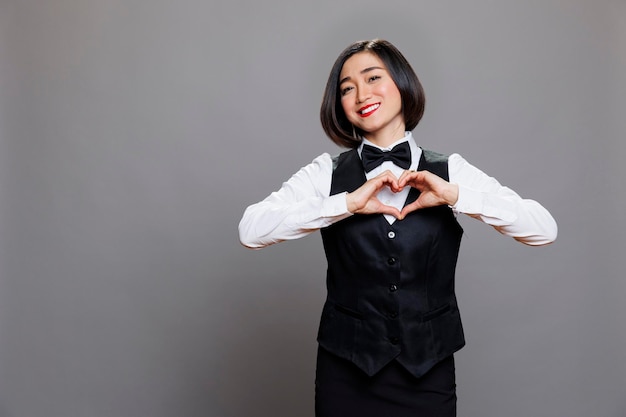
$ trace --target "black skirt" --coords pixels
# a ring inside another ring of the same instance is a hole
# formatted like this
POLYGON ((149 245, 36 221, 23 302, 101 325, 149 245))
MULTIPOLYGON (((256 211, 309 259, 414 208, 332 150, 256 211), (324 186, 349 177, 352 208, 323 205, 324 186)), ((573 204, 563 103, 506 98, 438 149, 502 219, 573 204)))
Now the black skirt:
POLYGON ((315 387, 315 417, 456 417, 456 391, 454 357, 450 356, 437 364, 422 377, 416 378, 397 362, 393 361, 376 374, 370 377, 349 361, 338 357, 319 347, 318 351, 315 387))

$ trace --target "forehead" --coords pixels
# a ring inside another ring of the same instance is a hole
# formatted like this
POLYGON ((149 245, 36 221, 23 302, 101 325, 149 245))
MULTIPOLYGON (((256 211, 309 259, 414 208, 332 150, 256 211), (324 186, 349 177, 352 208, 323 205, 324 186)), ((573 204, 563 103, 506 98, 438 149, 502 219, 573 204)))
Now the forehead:
POLYGON ((377 67, 387 69, 383 62, 378 56, 371 52, 364 51, 355 54, 346 60, 340 72, 340 79, 341 79, 347 76, 355 75, 368 68, 377 67))

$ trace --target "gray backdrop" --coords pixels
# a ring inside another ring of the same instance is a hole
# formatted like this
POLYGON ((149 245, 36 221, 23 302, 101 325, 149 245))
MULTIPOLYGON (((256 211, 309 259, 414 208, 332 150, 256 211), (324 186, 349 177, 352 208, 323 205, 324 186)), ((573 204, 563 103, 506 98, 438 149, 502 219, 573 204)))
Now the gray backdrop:
POLYGON ((237 224, 246 206, 261 199, 321 152, 339 152, 319 128, 318 109, 327 74, 338 53, 353 40, 387 37, 404 52, 424 83, 428 99, 424 120, 414 132, 419 144, 443 152, 457 152, 523 195, 539 200, 553 213, 561 229, 557 243, 545 248, 528 248, 467 217, 459 219, 466 230, 458 271, 458 293, 469 344, 456 355, 460 417, 626 417, 625 189, 626 75, 626 4, 623 0, 381 1, 361 0, 281 1, 0 0, 0 417, 170 417, 312 416, 317 321, 324 298, 325 263, 319 234, 259 251, 249 251, 238 245, 237 224))

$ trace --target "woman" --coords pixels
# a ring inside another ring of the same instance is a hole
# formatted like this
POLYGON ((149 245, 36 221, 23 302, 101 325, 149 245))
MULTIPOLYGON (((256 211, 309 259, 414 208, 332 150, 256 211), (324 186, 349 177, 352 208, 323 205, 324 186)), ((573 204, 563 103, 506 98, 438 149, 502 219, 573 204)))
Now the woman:
POLYGON ((386 40, 357 41, 342 52, 331 69, 321 108, 321 126, 333 142, 352 149, 335 157, 323 153, 290 178, 281 188, 262 201, 247 208, 239 225, 240 240, 246 247, 259 248, 282 241, 299 238, 317 230, 321 232, 328 263, 327 278, 328 295, 323 309, 318 336, 319 343, 316 376, 316 417, 363 417, 456 416, 456 392, 453 354, 465 344, 454 288, 454 275, 462 231, 456 220, 456 213, 463 213, 490 225, 503 234, 529 245, 545 245, 554 241, 557 233, 556 223, 548 211, 535 201, 524 199, 469 163, 458 154, 444 155, 418 147, 411 133, 422 117, 425 101, 422 87, 414 71, 401 53, 386 40))

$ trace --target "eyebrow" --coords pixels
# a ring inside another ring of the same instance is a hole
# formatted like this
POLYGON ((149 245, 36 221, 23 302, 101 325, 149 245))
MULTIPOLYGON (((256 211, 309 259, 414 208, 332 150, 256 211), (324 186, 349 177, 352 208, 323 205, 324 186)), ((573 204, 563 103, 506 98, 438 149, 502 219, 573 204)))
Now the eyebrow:
MULTIPOLYGON (((372 66, 364 69, 359 72, 362 74, 364 74, 373 70, 379 69, 384 70, 384 68, 376 66, 372 66)), ((348 76, 340 80, 340 81, 338 85, 344 84, 343 83, 348 81, 352 78, 349 76, 348 76)))

